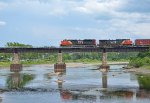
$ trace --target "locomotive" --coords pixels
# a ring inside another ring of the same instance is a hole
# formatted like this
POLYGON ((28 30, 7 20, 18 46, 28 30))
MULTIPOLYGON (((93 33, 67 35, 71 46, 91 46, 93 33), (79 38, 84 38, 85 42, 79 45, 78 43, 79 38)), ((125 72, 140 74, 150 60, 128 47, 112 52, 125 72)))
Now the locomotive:
POLYGON ((129 39, 117 39, 115 40, 99 40, 99 42, 98 46, 101 47, 111 47, 124 46, 132 46, 133 44, 131 40, 129 39))
POLYGON ((61 42, 60 46, 65 47, 96 47, 96 40, 95 39, 91 39, 77 40, 66 40, 66 39, 62 41, 61 42))
POLYGON ((124 39, 108 40, 99 40, 99 44, 96 44, 96 39, 88 39, 80 40, 66 39, 62 41, 61 40, 60 46, 63 47, 113 47, 128 46, 150 46, 150 39, 136 39, 134 43, 131 39, 124 39))

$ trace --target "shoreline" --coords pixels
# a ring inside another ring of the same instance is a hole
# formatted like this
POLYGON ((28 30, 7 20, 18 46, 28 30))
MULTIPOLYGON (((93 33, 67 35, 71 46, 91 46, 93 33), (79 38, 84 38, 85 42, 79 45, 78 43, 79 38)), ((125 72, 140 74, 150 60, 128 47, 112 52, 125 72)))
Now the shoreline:
MULTIPOLYGON (((103 63, 100 62, 100 63, 95 62, 97 63, 93 63, 79 62, 71 62, 69 63, 65 63, 67 67, 73 67, 71 68, 76 67, 80 67, 93 66, 99 66, 103 63)), ((49 63, 51 64, 33 64, 29 65, 23 64, 23 67, 34 66, 47 66, 51 67, 55 65, 53 64, 49 63)), ((130 62, 108 62, 108 65, 126 65, 130 62)), ((0 66, 0 70, 2 68, 9 68, 9 66, 0 66)))
MULTIPOLYGON (((83 68, 89 66, 99 66, 102 64, 100 63, 66 63, 66 66, 69 68, 77 68, 82 67, 83 68)), ((145 74, 143 75, 147 74, 150 74, 150 69, 140 68, 131 68, 123 67, 126 73, 127 72, 138 74, 145 74)), ((128 65, 129 62, 108 62, 108 65, 128 65)), ((41 65, 44 66, 52 67, 55 65, 53 64, 39 64, 40 67, 41 65)), ((39 65, 34 65, 37 66, 39 65)))
POLYGON ((125 68, 126 71, 131 73, 140 74, 145 74, 143 75, 147 74, 150 74, 150 69, 146 69, 141 67, 140 68, 136 68, 135 67, 131 68, 125 68))
MULTIPOLYGON (((71 62, 73 63, 65 63, 66 65, 66 67, 73 68, 85 67, 90 66, 99 66, 103 63, 80 63, 74 62, 76 63, 71 62)), ((108 62, 108 65, 126 65, 130 62, 108 62)), ((52 67, 55 65, 53 64, 34 64, 29 66, 45 66, 52 67)), ((25 66, 25 65, 24 64, 24 66, 25 66)))
MULTIPOLYGON (((71 68, 77 68, 82 67, 82 68, 90 66, 99 66, 103 63, 99 62, 101 63, 87 63, 83 62, 85 63, 82 63, 78 62, 80 63, 74 62, 76 63, 73 62, 69 62, 71 63, 65 63, 66 65, 66 67, 71 68)), ((135 68, 135 67, 130 68, 126 66, 124 67, 123 67, 126 73, 127 72, 138 74, 150 74, 150 69, 142 68, 143 67, 139 68, 135 68)), ((24 65, 23 63, 23 67, 37 66, 41 66, 52 67, 55 65, 53 64, 38 64, 24 65)), ((128 65, 129 62, 108 62, 108 65, 128 65)), ((5 67, 6 66, 0 66, 0 69, 9 69, 10 67, 9 66, 5 67)))
MULTIPOLYGON (((77 67, 81 67, 94 66, 99 66, 102 64, 100 63, 80 63, 74 62, 76 63, 70 62, 72 63, 65 63, 67 67, 71 67, 72 68, 77 67)), ((108 62, 108 65, 126 65, 130 62, 108 62)), ((38 66, 39 65, 46 66, 50 66, 50 67, 55 65, 53 64, 33 64, 33 66, 38 66)))
MULTIPOLYGON (((99 66, 103 63, 66 63, 67 67, 81 67, 94 66, 99 66)), ((108 62, 108 65, 126 65, 130 62, 108 62)))

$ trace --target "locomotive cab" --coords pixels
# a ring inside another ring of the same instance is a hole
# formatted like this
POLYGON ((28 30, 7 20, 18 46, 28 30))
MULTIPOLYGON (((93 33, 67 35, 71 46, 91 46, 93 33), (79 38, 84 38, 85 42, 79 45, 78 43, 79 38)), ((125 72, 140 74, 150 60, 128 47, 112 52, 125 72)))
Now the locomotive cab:
POLYGON ((61 41, 60 47, 61 46, 72 46, 72 42, 68 40, 65 40, 61 41))
POLYGON ((123 40, 121 44, 123 46, 132 46, 133 44, 133 42, 129 39, 125 40, 123 40))

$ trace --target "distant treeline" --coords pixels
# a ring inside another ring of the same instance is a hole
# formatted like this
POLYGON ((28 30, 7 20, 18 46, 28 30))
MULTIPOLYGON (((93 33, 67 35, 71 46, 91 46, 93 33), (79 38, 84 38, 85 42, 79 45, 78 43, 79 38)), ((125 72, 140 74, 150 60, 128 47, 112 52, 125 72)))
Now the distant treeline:
POLYGON ((17 43, 19 42, 7 42, 5 46, 8 47, 28 47, 32 48, 33 46, 32 45, 17 43))

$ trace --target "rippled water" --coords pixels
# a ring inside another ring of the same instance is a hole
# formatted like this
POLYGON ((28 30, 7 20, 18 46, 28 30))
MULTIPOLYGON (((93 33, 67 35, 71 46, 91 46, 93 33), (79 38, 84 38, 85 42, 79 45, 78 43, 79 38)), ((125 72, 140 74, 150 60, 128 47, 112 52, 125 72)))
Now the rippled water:
POLYGON ((74 67, 67 68, 66 73, 60 74, 55 74, 52 66, 36 65, 38 66, 24 67, 22 72, 18 73, 14 73, 10 72, 8 68, 6 69, 7 68, 0 69, 0 103, 29 103, 33 102, 40 103, 101 103, 150 103, 150 76, 137 75, 125 72, 122 68, 123 65, 112 65, 110 68, 109 72, 102 72, 98 70, 94 70, 98 67, 96 66, 92 66, 73 68, 74 67))

